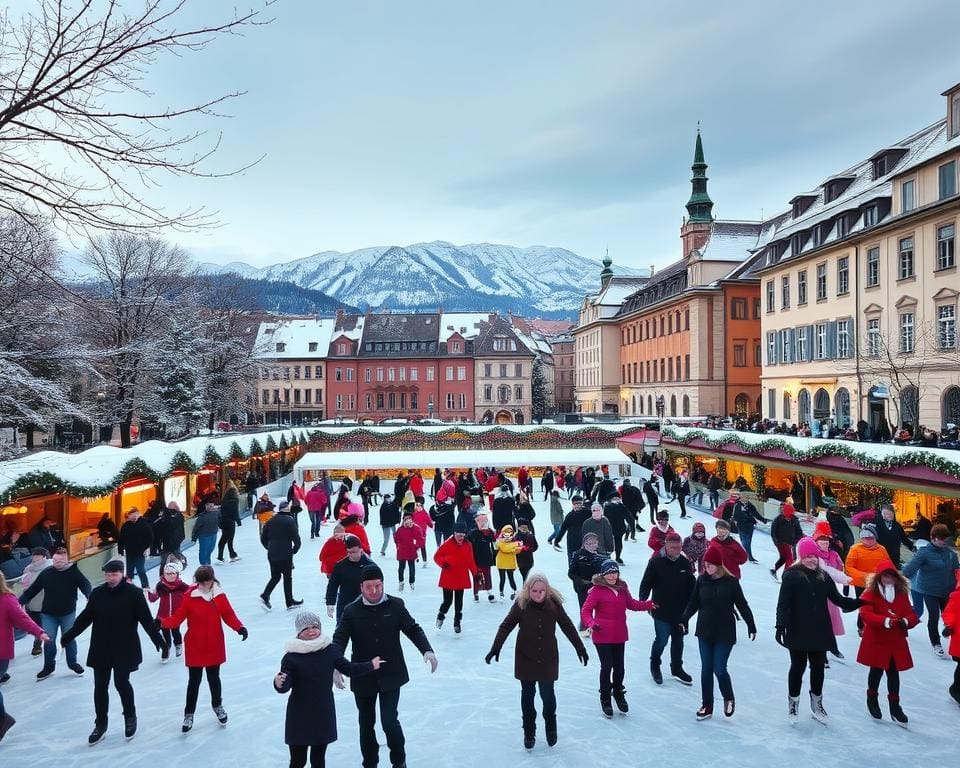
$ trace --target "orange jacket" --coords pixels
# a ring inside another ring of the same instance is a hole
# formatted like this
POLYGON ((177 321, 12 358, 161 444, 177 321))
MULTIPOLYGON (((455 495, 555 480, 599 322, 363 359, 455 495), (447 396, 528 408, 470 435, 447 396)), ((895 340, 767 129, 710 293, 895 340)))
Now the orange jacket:
POLYGON ((875 573, 877 565, 884 560, 889 560, 889 555, 884 547, 878 544, 870 550, 859 541, 851 547, 845 562, 845 571, 853 580, 853 585, 864 589, 867 576, 875 573))

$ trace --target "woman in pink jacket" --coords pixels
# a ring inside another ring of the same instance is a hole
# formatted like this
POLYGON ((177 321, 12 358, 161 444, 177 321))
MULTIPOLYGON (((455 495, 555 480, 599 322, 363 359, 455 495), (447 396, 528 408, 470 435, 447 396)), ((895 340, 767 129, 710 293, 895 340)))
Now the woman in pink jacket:
POLYGON ((608 718, 612 717, 611 695, 615 701, 620 712, 626 714, 628 710, 624 686, 624 651, 628 635, 626 610, 649 611, 657 607, 652 601, 634 600, 627 586, 619 577, 619 566, 614 560, 608 559, 602 563, 600 574, 593 576, 593 585, 588 592, 581 611, 581 621, 590 633, 600 660, 600 698, 602 713, 608 718))
MULTIPOLYGON (((6 674, 7 667, 14 656, 14 629, 17 628, 29 633, 42 642, 46 642, 50 639, 43 631, 26 613, 8 586, 2 572, 0 572, 0 677, 6 674)), ((0 692, 0 741, 15 723, 15 719, 5 711, 2 692, 0 692)))

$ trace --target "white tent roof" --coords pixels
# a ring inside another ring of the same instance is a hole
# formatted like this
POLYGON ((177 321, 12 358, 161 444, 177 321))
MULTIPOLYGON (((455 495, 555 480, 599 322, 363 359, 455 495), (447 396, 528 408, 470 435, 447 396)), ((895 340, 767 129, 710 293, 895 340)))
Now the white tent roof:
POLYGON ((557 466, 590 466, 620 464, 630 464, 630 458, 619 449, 535 449, 531 450, 456 450, 306 453, 295 465, 296 477, 302 479, 303 470, 349 470, 472 467, 557 466))

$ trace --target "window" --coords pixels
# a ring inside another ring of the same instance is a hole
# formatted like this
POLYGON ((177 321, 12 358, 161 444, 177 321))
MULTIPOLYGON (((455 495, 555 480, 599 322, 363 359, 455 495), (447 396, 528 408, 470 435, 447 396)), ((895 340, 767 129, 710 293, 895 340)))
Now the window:
POLYGON ((914 180, 904 180, 901 185, 901 212, 907 212, 912 210, 916 207, 915 190, 916 188, 914 180))
POLYGON ((397 406, 396 393, 390 391, 387 395, 387 405, 389 410, 395 410, 397 406))
MULTIPOLYGON (((762 367, 762 345, 758 342, 754 342, 754 367, 762 367)), ((689 372, 686 378, 690 379, 689 378, 689 372)), ((687 358, 689 361, 689 354, 687 358)))
POLYGON ((674 381, 674 362, 672 357, 668 359, 668 372, 667 381, 674 381))
POLYGON ((672 334, 673 332, 673 317, 672 315, 668 315, 668 334, 672 334))
POLYGON ((466 379, 466 367, 462 366, 458 366, 456 374, 457 374, 457 380, 462 381, 466 379))
POLYGON ((823 323, 815 325, 815 358, 818 360, 826 359, 827 355, 827 324, 823 323))
POLYGON ((426 381, 430 382, 434 380, 434 367, 430 366, 426 370, 426 381))
POLYGON ((807 302, 807 274, 806 270, 802 270, 797 273, 798 305, 805 305, 807 302))
POLYGON ((504 337, 494 337, 494 351, 516 351, 517 348, 515 340, 504 337))
POLYGON ((850 334, 850 319, 837 321, 837 326, 836 357, 843 358, 851 357, 850 334))
POLYGON ((901 353, 911 353, 914 349, 914 315, 911 311, 910 313, 904 313, 900 315, 900 343, 899 347, 901 353))
POLYGON ((804 361, 808 360, 807 343, 808 345, 807 332, 807 326, 802 326, 797 328, 795 334, 795 359, 798 361, 804 361))
POLYGON ((322 404, 323 400, 323 389, 315 389, 315 397, 314 399, 316 404, 322 404))
POLYGON ((338 411, 343 410, 343 396, 340 394, 336 394, 336 410, 338 411))
POLYGON ((838 259, 837 266, 837 295, 843 295, 849 293, 849 257, 844 256, 838 259))
POLYGON ((939 185, 939 198, 943 199, 957 194, 956 173, 956 162, 952 161, 943 165, 938 168, 939 185))
POLYGON ((816 285, 817 301, 824 300, 827 298, 827 265, 823 263, 816 266, 816 285))
POLYGON ((522 364, 517 363, 514 367, 514 376, 519 378, 523 378, 523 368, 522 364))
MULTIPOLYGON (((687 307, 684 312, 684 329, 689 331, 690 327, 690 311, 687 307)), ((756 300, 757 308, 757 316, 759 319, 759 300, 756 300)))
POLYGON ((448 381, 452 381, 454 378, 454 366, 446 366, 445 371, 445 379, 448 381))
POLYGON ((316 352, 318 347, 318 343, 316 342, 309 342, 308 345, 308 351, 311 352, 316 352))
POLYGON ((523 392, 524 390, 523 385, 517 384, 519 385, 515 385, 515 398, 518 402, 523 400, 523 392))
POLYGON ((955 266, 955 225, 949 224, 937 228, 937 270, 947 269, 955 266))
POLYGON ((335 367, 335 381, 342 381, 343 375, 342 368, 337 367, 336 369, 335 367))
POLYGON ((866 267, 866 283, 867 287, 871 287, 879 285, 879 247, 872 247, 867 250, 866 267))
POLYGON ((344 342, 339 342, 337 345, 337 355, 343 355, 347 354, 347 344, 344 342))
POLYGON ((955 305, 942 305, 937 307, 937 328, 939 345, 941 349, 954 349, 956 346, 956 309, 955 305))
POLYGON ((398 370, 399 377, 399 381, 405 381, 406 377, 406 368, 401 366, 398 370))
POLYGON ((772 419, 776 418, 776 389, 768 389, 768 411, 767 418, 772 419))
POLYGON ((950 100, 950 139, 960 135, 960 92, 951 95, 950 100))
POLYGON ((508 374, 507 373, 508 367, 507 369, 507 364, 499 364, 499 378, 506 378, 508 374))
POLYGON ((376 409, 380 410, 384 409, 384 393, 376 393, 376 409))
POLYGON ((466 395, 463 393, 459 393, 459 410, 466 410, 466 395))
POLYGON ((873 176, 875 180, 887 174, 887 159, 886 154, 877 158, 873 162, 873 176))
POLYGON ((293 366, 293 375, 294 379, 300 379, 300 373, 301 369, 300 366, 293 366))
POLYGON ((790 280, 789 275, 783 275, 781 281, 781 308, 785 309, 790 307, 790 280))
POLYGON ((489 379, 492 375, 492 365, 490 364, 484 364, 484 376, 489 379))
MULTIPOLYGON (((821 230, 820 226, 813 226, 810 231, 810 239, 812 248, 818 247, 821 243, 821 230)), ((801 251, 802 249, 799 245, 801 236, 797 236, 798 245, 797 252, 801 251)))
POLYGON ((767 365, 777 365, 777 356, 776 331, 769 331, 767 334, 767 365))
POLYGON ((867 320, 867 357, 876 358, 880 357, 881 351, 880 324, 879 318, 872 318, 867 320))
POLYGON ((316 366, 315 367, 315 378, 318 379, 323 379, 323 367, 319 365, 318 365, 316 366))
POLYGON ((412 383, 418 381, 418 370, 415 366, 409 369, 409 379, 412 383))
POLYGON ((304 366, 303 373, 305 379, 310 379, 312 374, 312 366, 306 365, 308 366, 304 366))
POLYGON ((451 342, 451 352, 458 353, 462 352, 462 347, 461 342, 457 341, 451 342))
POLYGON ((484 401, 488 402, 492 401, 493 396, 492 395, 492 385, 488 384, 484 386, 484 401))
POLYGON ((914 276, 914 240, 912 236, 900 239, 899 244, 899 269, 898 274, 900 280, 907 279, 914 276))
POLYGON ((365 394, 365 410, 368 411, 372 410, 373 399, 371 394, 365 394))
POLYGON ((740 298, 733 298, 731 305, 731 319, 746 319, 747 315, 747 304, 746 299, 740 298))
POLYGON ((392 367, 387 369, 387 375, 388 381, 393 382, 396 380, 396 369, 392 367))
POLYGON ((349 381, 353 381, 354 379, 354 369, 352 368, 347 368, 346 371, 346 380, 349 381))
MULTIPOLYGON (((760 319, 761 315, 761 302, 759 298, 755 298, 753 301, 753 319, 760 319)), ((689 318, 689 309, 686 314, 689 318)), ((689 322, 686 327, 689 329, 689 322)))
POLYGON ((690 355, 686 354, 684 357, 684 380, 690 380, 690 355))
POLYGON ((419 409, 418 400, 418 393, 413 391, 410 395, 410 408, 415 411, 419 409))
POLYGON ((791 329, 782 329, 779 331, 780 337, 780 343, 779 343, 781 359, 781 363, 789 363, 793 362, 793 351, 791 343, 791 329))
POLYGON ((784 392, 783 399, 783 419, 788 420, 791 418, 791 397, 789 392, 784 392))
POLYGON ((774 311, 775 295, 775 288, 773 279, 766 282, 766 310, 769 314, 774 311))
POLYGON ((448 410, 454 410, 455 404, 455 395, 452 393, 447 393, 446 398, 446 406, 448 410))
POLYGON ((277 352, 284 352, 285 350, 286 344, 281 342, 277 342, 275 346, 276 353, 277 352))
POLYGON ((876 206, 870 205, 864 211, 864 226, 865 228, 874 226, 877 222, 877 215, 878 211, 876 206))
POLYGON ((294 392, 294 403, 298 405, 301 404, 302 394, 301 389, 295 389, 294 392))
POLYGON ((847 234, 847 218, 844 216, 839 216, 836 221, 836 237, 839 239, 845 237, 847 234))

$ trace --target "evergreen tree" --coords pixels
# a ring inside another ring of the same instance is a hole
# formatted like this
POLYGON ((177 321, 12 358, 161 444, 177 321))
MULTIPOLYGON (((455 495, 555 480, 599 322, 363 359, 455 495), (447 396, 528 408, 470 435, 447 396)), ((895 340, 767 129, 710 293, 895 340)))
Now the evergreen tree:
POLYGON ((539 356, 535 358, 532 369, 532 415, 535 420, 544 418, 547 414, 548 410, 548 405, 546 387, 546 379, 543 369, 543 363, 539 356))

